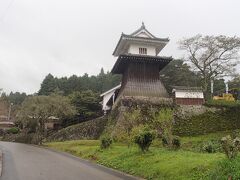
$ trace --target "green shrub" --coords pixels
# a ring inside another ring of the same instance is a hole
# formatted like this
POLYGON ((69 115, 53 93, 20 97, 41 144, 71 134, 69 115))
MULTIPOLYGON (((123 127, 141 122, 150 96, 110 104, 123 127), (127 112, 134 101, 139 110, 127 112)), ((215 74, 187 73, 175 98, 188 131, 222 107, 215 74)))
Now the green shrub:
POLYGON ((111 135, 114 142, 119 142, 129 144, 131 140, 128 133, 121 128, 117 128, 115 129, 113 130, 115 131, 112 131, 111 135))
POLYGON ((143 152, 148 151, 151 144, 155 137, 155 135, 154 131, 150 130, 151 129, 147 126, 146 126, 141 125, 133 129, 134 134, 133 137, 134 143, 136 143, 142 151, 143 152))
POLYGON ((20 129, 19 131, 19 128, 15 127, 13 127, 9 129, 8 128, 7 133, 15 134, 19 133, 20 129))
POLYGON ((238 101, 234 101, 218 100, 210 100, 206 102, 205 105, 211 107, 235 107, 240 106, 240 102, 238 101))
POLYGON ((221 141, 222 146, 223 150, 228 158, 231 159, 235 158, 237 155, 240 148, 240 140, 237 136, 235 139, 232 139, 230 135, 227 136, 222 138, 221 141))
POLYGON ((112 138, 108 135, 105 135, 101 136, 100 140, 101 144, 101 146, 100 144, 101 149, 106 149, 110 147, 112 143, 112 138))
POLYGON ((180 139, 179 137, 175 136, 172 141, 173 148, 177 149, 180 148, 181 144, 180 139))
POLYGON ((155 111, 153 108, 152 113, 152 123, 154 127, 157 131, 158 133, 158 137, 163 137, 162 141, 164 146, 166 146, 171 149, 176 149, 180 147, 180 141, 178 138, 174 138, 173 133, 173 129, 174 111, 170 108, 163 108, 159 111, 155 111))
POLYGON ((151 110, 152 120, 152 124, 157 131, 159 137, 160 136, 165 135, 163 136, 170 138, 171 135, 172 137, 173 121, 173 110, 170 108, 162 108, 160 111, 155 109, 153 109, 151 110))
POLYGON ((219 142, 211 140, 210 141, 204 142, 204 143, 201 148, 201 151, 211 153, 215 153, 220 151, 220 146, 219 142))
POLYGON ((180 139, 178 136, 174 136, 171 141, 173 142, 170 143, 168 139, 169 138, 163 137, 162 138, 162 143, 164 147, 170 147, 174 149, 176 149, 180 148, 181 144, 180 139))
POLYGON ((162 137, 162 143, 165 148, 168 144, 168 142, 166 137, 162 137))

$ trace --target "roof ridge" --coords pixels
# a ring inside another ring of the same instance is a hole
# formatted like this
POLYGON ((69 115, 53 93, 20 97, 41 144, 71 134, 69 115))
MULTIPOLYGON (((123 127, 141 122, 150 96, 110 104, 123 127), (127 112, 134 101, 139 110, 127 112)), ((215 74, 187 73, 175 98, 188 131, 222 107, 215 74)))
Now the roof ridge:
POLYGON ((155 36, 147 30, 145 25, 143 21, 141 27, 129 35, 131 35, 132 36, 143 30, 145 30, 148 34, 154 38, 156 38, 156 36, 155 36))
POLYGON ((156 40, 169 41, 169 38, 161 38, 155 37, 153 38, 141 37, 130 35, 129 35, 122 33, 122 36, 125 37, 132 38, 145 39, 152 40, 156 40))

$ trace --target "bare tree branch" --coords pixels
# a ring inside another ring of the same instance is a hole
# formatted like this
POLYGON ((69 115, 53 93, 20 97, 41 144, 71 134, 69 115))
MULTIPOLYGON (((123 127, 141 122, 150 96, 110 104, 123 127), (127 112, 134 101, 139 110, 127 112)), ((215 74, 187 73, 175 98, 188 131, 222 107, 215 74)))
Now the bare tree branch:
POLYGON ((186 51, 187 55, 186 61, 189 61, 192 67, 197 69, 199 71, 202 78, 202 85, 205 95, 207 94, 209 81, 213 78, 218 78, 231 73, 234 73, 234 67, 237 63, 239 56, 238 52, 240 48, 240 38, 236 37, 237 36, 232 37, 228 37, 220 35, 221 36, 208 36, 196 35, 196 36, 189 38, 182 39, 179 43, 179 49, 186 51))

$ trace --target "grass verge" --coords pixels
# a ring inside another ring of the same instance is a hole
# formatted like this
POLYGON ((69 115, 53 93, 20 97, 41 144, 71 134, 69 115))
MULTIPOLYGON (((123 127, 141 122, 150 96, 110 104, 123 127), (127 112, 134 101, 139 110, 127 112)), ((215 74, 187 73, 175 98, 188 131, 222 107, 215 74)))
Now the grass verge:
POLYGON ((207 176, 212 173, 212 170, 216 168, 218 163, 223 161, 225 158, 224 154, 220 153, 209 154, 207 153, 193 152, 185 150, 171 151, 157 146, 151 147, 149 152, 142 154, 137 147, 133 146, 129 148, 125 145, 121 144, 114 144, 110 149, 104 150, 99 149, 99 141, 91 140, 78 140, 74 141, 56 142, 47 143, 46 146, 58 150, 70 153, 79 157, 93 161, 108 167, 114 168, 133 175, 143 177, 147 179, 172 179, 170 180, 179 179, 207 179, 207 176))

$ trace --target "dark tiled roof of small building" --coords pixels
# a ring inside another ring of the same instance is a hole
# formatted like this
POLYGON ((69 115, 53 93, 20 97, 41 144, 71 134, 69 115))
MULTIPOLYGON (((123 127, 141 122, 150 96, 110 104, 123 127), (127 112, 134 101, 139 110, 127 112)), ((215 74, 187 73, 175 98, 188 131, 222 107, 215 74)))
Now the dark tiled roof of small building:
POLYGON ((202 91, 202 88, 200 87, 196 87, 182 86, 173 86, 171 87, 175 90, 180 90, 193 91, 202 91))

